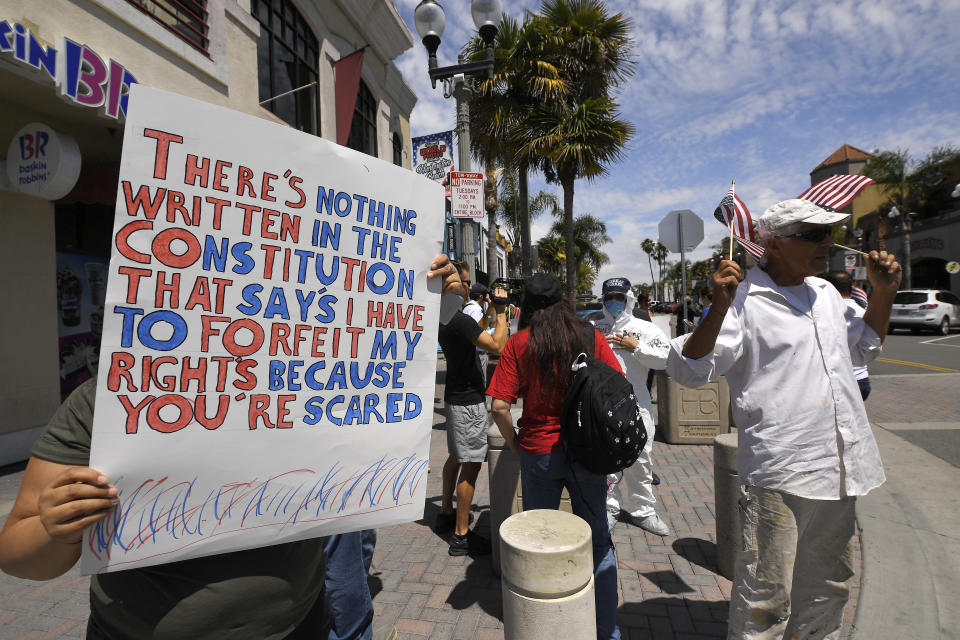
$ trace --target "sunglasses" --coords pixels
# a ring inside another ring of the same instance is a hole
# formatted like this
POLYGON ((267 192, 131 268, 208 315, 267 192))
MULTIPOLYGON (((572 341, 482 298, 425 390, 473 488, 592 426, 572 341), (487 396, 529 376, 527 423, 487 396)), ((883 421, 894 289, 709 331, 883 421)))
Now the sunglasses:
POLYGON ((831 234, 831 228, 828 226, 819 226, 814 228, 792 234, 777 236, 781 238, 789 238, 798 239, 814 243, 817 243, 822 241, 831 234))

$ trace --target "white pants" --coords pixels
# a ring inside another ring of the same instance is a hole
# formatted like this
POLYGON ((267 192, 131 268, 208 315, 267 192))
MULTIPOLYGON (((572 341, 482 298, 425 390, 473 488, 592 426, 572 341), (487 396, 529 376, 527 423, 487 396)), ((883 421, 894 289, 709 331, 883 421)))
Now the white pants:
POLYGON ((616 516, 622 509, 635 518, 642 518, 655 514, 655 507, 656 501, 652 489, 652 472, 651 455, 653 446, 654 434, 651 428, 648 439, 637 461, 619 474, 608 474, 608 490, 606 503, 608 512, 616 516))
POLYGON ((814 500, 756 487, 741 488, 739 508, 743 524, 742 551, 737 561, 730 605, 728 640, 765 640, 802 638, 806 640, 837 639, 853 576, 853 539, 855 532, 855 497, 836 500, 814 500))

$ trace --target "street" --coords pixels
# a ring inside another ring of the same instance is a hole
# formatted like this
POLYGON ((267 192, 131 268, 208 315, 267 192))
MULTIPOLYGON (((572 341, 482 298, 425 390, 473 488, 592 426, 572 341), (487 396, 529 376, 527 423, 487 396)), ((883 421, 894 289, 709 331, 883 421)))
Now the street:
POLYGON ((915 335, 901 329, 887 336, 884 342, 883 353, 869 368, 871 376, 891 374, 947 373, 960 373, 960 333, 955 331, 946 336, 923 333, 915 335))

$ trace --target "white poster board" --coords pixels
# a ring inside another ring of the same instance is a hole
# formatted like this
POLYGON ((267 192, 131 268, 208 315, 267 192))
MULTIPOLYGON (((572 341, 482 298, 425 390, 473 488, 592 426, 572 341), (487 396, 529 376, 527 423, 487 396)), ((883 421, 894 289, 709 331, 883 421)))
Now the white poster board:
POLYGON ((427 261, 439 252, 443 218, 441 186, 410 171, 281 125, 137 84, 131 90, 123 148, 103 332, 90 465, 106 474, 119 490, 119 507, 85 535, 82 556, 83 573, 118 570, 416 520, 424 508, 435 378, 439 281, 426 282, 427 261))
POLYGON ((463 172, 451 171, 451 217, 456 218, 467 218, 472 219, 483 218, 486 214, 484 206, 484 177, 482 173, 472 172, 463 172))

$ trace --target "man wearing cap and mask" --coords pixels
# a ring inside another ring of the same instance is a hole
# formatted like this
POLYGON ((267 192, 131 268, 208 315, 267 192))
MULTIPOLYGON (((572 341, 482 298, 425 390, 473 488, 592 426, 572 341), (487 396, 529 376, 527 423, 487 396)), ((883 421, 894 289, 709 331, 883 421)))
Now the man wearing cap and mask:
POLYGON ((724 259, 713 277, 713 301, 709 312, 692 334, 674 339, 666 371, 680 383, 694 388, 725 374, 730 389, 733 417, 739 432, 738 459, 743 533, 731 597, 728 638, 836 638, 853 577, 852 544, 855 531, 855 499, 882 484, 886 478, 851 365, 863 365, 877 356, 887 330, 891 306, 901 279, 900 265, 886 251, 871 251, 866 268, 875 292, 863 317, 845 316, 846 306, 834 287, 814 275, 826 271, 831 245, 830 227, 849 217, 797 198, 772 205, 756 223, 766 249, 762 262, 739 283, 741 272, 737 263, 724 259))
POLYGON ((606 338, 628 380, 634 388, 648 435, 648 440, 638 460, 620 474, 612 474, 609 478, 609 489, 607 497, 607 516, 609 528, 613 528, 621 511, 630 522, 647 531, 662 536, 670 534, 670 528, 655 511, 656 500, 652 490, 653 477, 651 459, 655 429, 650 395, 646 385, 649 369, 664 369, 671 346, 668 337, 652 323, 632 316, 635 299, 630 283, 626 278, 618 277, 605 280, 602 286, 603 310, 590 316, 591 321, 606 338))

